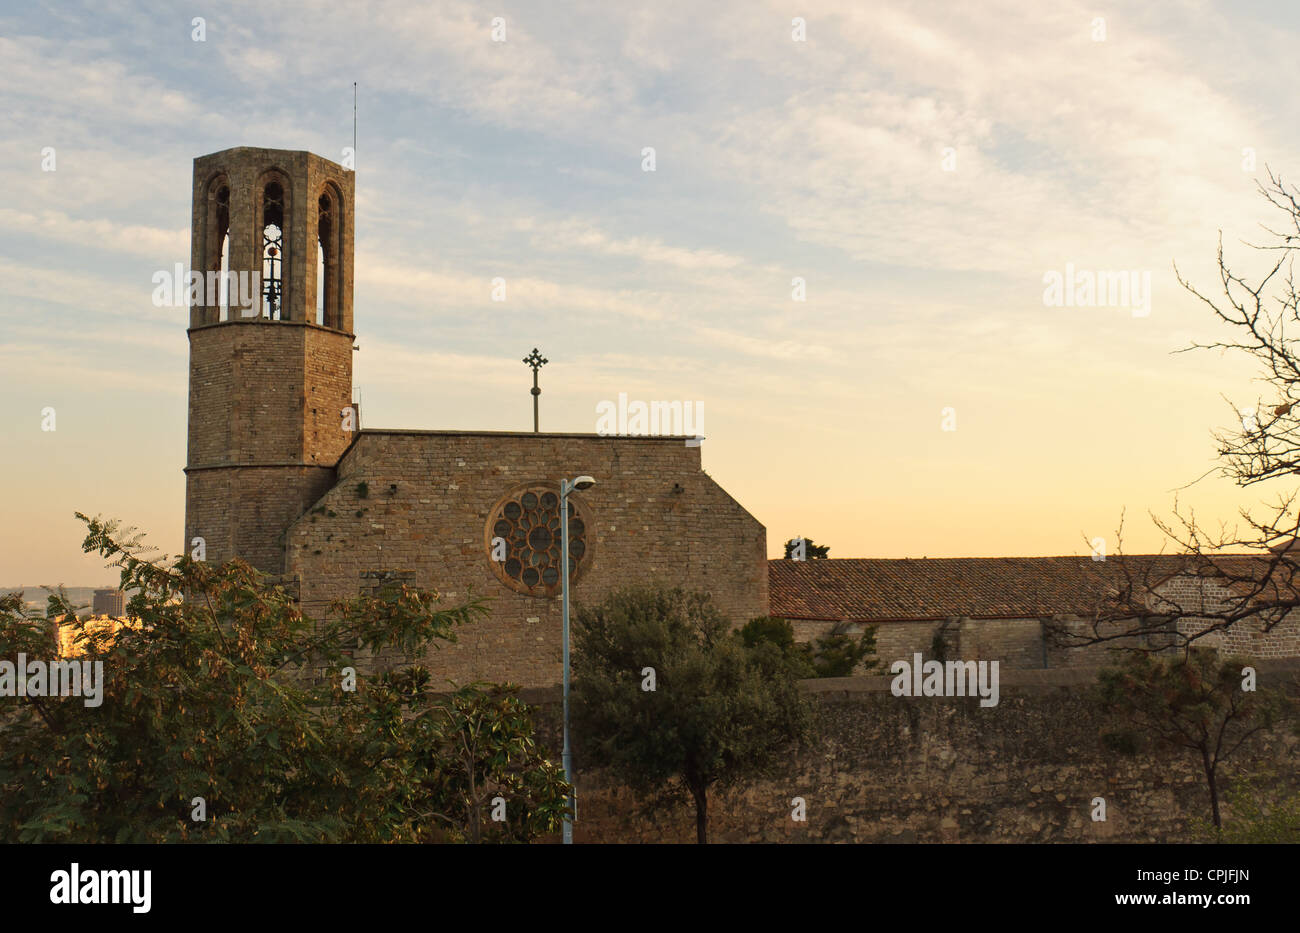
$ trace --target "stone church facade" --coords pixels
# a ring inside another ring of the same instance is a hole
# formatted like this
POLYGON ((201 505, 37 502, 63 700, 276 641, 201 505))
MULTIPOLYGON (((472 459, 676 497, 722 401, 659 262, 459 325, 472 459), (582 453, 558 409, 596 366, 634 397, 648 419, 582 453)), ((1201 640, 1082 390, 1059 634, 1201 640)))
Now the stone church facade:
MULTIPOLYGON (((364 429, 352 398, 354 174, 311 153, 238 147, 194 160, 191 270, 207 283, 222 273, 257 277, 256 288, 205 288, 191 298, 188 454, 186 469, 186 550, 201 544, 209 562, 239 558, 296 588, 304 612, 322 618, 333 602, 397 581, 436 591, 450 607, 472 597, 486 597, 490 612, 427 660, 436 677, 463 683, 478 679, 547 687, 561 676, 559 481, 590 474, 597 485, 570 495, 572 592, 575 602, 596 601, 613 588, 641 581, 706 591, 735 626, 770 613, 790 620, 799 641, 876 626, 879 659, 885 662, 941 650, 953 657, 1000 660, 1008 670, 1096 666, 1106 660, 1104 646, 1062 648, 1047 630, 1060 622, 1085 627, 1115 561, 1098 565, 1087 558, 767 561, 765 527, 704 472, 698 443, 686 437, 364 429)), ((1267 633, 1249 620, 1207 642, 1259 659, 1300 657, 1300 610, 1267 633)), ((1172 566, 1157 573, 1159 597, 1219 604, 1251 594, 1172 566)), ((1252 557, 1215 558, 1247 580, 1252 557)), ((1137 556, 1138 567, 1168 558, 1137 556)))
POLYGON ((559 481, 589 474, 595 486, 569 495, 571 587, 575 602, 594 601, 615 587, 643 581, 706 591, 735 625, 768 612, 766 529, 703 471, 699 444, 685 437, 362 429, 352 400, 354 173, 310 153, 240 147, 194 160, 191 269, 211 281, 210 273, 255 274, 260 280, 251 301, 239 302, 237 290, 206 289, 191 302, 189 420, 186 477, 186 549, 200 541, 210 562, 240 557, 264 572, 295 583, 304 612, 321 617, 334 599, 351 597, 393 580, 437 591, 449 606, 475 595, 488 598, 489 615, 458 630, 458 640, 427 659, 436 677, 462 683, 478 679, 541 686, 559 682, 561 671, 559 481))

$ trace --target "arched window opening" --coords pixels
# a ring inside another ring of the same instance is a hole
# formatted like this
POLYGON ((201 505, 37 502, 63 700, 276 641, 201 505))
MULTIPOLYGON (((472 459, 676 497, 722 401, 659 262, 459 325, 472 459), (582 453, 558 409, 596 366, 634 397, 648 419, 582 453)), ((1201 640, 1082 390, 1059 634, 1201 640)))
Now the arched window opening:
POLYGON ((318 323, 330 327, 338 327, 337 247, 335 240, 336 221, 332 197, 327 193, 321 195, 318 201, 318 240, 317 307, 318 323))
POLYGON ((274 320, 280 320, 282 311, 284 246, 283 232, 285 207, 284 191, 280 183, 272 181, 265 186, 263 195, 262 306, 262 316, 274 320))
POLYGON ((228 270, 230 188, 219 178, 210 189, 210 203, 208 209, 208 224, 206 254, 201 272, 205 275, 201 303, 205 310, 205 320, 226 320, 228 316, 228 302, 224 286, 225 274, 228 270), (210 288, 209 283, 217 288, 210 288))
POLYGON ((318 243, 317 272, 317 283, 316 288, 317 302, 315 323, 323 325, 325 321, 325 290, 326 284, 325 261, 325 253, 323 243, 318 243))
POLYGON ((229 266, 229 248, 230 238, 227 232, 223 238, 221 249, 219 288, 219 295, 220 321, 230 320, 229 309, 229 301, 230 273, 229 266))

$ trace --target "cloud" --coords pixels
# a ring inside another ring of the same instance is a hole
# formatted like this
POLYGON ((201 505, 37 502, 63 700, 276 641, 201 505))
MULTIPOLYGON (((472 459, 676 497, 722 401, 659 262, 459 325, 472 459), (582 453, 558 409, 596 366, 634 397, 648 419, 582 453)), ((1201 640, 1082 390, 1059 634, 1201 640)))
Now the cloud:
POLYGON ((517 225, 517 229, 534 231, 531 245, 540 250, 602 255, 633 259, 646 264, 672 266, 685 270, 729 269, 741 265, 745 261, 742 257, 715 250, 686 248, 665 244, 661 239, 644 237, 616 238, 588 223, 576 220, 562 221, 550 221, 540 224, 530 220, 517 225))
POLYGON ((167 230, 132 224, 123 224, 106 217, 87 219, 74 218, 61 211, 47 210, 34 213, 0 207, 0 231, 38 237, 56 242, 145 257, 167 265, 181 260, 187 267, 190 256, 190 229, 167 230))

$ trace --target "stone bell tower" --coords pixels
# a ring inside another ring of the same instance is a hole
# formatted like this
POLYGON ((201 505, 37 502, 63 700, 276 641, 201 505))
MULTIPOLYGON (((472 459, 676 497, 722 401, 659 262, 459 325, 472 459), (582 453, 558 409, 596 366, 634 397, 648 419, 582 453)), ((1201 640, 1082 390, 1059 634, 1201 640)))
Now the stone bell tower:
POLYGON ((309 152, 237 147, 194 159, 189 341, 190 355, 185 553, 192 553, 200 537, 209 562, 223 562, 237 556, 268 574, 284 572, 284 531, 334 484, 334 467, 358 428, 352 406, 354 173, 309 152))

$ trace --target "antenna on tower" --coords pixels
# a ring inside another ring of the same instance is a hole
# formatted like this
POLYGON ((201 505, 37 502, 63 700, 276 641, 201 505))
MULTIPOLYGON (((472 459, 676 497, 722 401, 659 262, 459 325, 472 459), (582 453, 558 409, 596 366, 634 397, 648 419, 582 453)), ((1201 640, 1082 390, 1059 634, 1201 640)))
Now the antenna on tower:
POLYGON ((354 80, 354 111, 353 144, 353 152, 356 153, 357 137, 357 84, 354 80))

